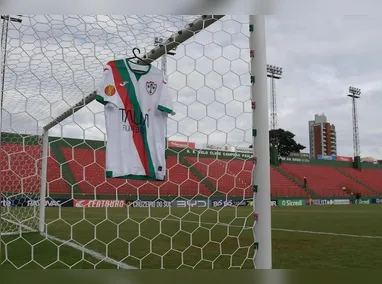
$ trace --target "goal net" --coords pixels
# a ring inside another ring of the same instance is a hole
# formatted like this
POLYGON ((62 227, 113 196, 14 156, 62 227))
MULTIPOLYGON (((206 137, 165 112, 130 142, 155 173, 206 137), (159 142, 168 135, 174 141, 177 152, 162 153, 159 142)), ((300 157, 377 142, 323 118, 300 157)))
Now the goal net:
POLYGON ((16 268, 253 268, 258 247, 255 226, 258 215, 254 213, 254 198, 257 187, 253 185, 251 176, 254 164, 252 145, 254 133, 252 122, 251 86, 255 79, 250 73, 251 55, 249 41, 251 27, 248 16, 24 16, 2 16, 1 59, 1 223, 1 266, 16 268), (105 151, 106 139, 104 107, 95 101, 95 90, 102 78, 104 65, 109 61, 133 56, 132 51, 136 46, 141 50, 140 55, 166 74, 176 114, 168 118, 166 161, 166 182, 135 181, 105 178, 105 151))

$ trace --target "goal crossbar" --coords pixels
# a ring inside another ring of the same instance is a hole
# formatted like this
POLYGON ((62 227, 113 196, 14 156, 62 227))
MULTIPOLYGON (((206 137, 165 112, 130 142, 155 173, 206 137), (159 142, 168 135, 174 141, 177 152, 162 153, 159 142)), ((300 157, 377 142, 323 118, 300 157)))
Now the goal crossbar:
MULTIPOLYGON (((182 43, 186 41, 201 31, 214 23, 225 16, 223 15, 203 15, 191 23, 187 24, 185 28, 175 33, 166 40, 161 44, 155 47, 150 51, 145 54, 142 58, 146 61, 152 62, 156 60, 171 50, 172 50, 182 43)), ((88 104, 95 100, 97 93, 95 91, 85 97, 80 101, 72 107, 65 111, 49 123, 42 128, 46 131, 52 128, 60 123, 67 118, 71 116, 75 113, 80 110, 88 104)))

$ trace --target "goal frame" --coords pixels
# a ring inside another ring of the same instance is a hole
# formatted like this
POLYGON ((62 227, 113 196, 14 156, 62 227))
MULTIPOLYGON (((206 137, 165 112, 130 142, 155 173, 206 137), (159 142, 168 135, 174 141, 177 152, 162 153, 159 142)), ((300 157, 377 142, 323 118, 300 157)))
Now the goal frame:
MULTIPOLYGON (((272 269, 272 263, 271 217, 270 194, 270 175, 268 122, 269 122, 266 62, 265 25, 265 20, 263 15, 249 15, 249 38, 250 60, 250 72, 251 80, 250 95, 252 107, 252 144, 254 165, 252 170, 253 202, 254 223, 253 228, 255 243, 254 263, 256 269, 272 269)), ((42 140, 42 152, 40 186, 40 199, 38 223, 38 230, 40 234, 47 236, 45 220, 45 202, 40 202, 46 199, 47 179, 47 165, 49 154, 49 130, 84 107, 95 99, 96 95, 96 90, 85 97, 72 107, 68 109, 43 127, 42 140)), ((223 15, 203 15, 158 45, 142 57, 146 61, 153 62, 166 54, 184 42, 225 16, 223 15)), ((1 60, 0 65, 1 71, 4 66, 1 60)))

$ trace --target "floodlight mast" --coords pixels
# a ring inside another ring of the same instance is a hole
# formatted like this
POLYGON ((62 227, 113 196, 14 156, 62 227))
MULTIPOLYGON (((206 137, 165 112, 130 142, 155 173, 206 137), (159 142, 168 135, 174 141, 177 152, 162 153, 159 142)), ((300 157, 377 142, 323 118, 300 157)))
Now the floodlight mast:
POLYGON ((353 131, 353 145, 354 157, 359 157, 360 155, 360 142, 359 138, 358 119, 357 110, 356 99, 359 99, 361 96, 361 89, 350 86, 349 88, 349 92, 348 97, 352 98, 352 111, 353 131))
POLYGON ((270 129, 272 130, 276 130, 277 128, 277 102, 276 93, 275 80, 277 79, 281 79, 282 73, 282 69, 283 68, 272 65, 267 65, 267 75, 271 80, 270 84, 271 96, 270 102, 271 106, 271 125, 270 129))
MULTIPOLYGON (((149 52, 145 54, 142 58, 146 61, 153 62, 164 54, 168 51, 172 50, 179 45, 214 23, 225 16, 223 15, 204 15, 202 16, 186 26, 184 29, 179 31, 175 33, 160 45, 154 48, 149 52)), ((96 91, 95 91, 88 95, 72 107, 64 112, 59 116, 46 125, 44 126, 44 130, 48 130, 55 126, 84 107, 95 99, 96 95, 96 91)))

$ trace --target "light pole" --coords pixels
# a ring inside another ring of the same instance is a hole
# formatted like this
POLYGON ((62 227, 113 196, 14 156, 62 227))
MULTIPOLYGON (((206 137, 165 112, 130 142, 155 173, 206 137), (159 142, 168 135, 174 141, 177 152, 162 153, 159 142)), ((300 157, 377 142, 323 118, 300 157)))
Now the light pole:
POLYGON ((282 72, 282 68, 272 65, 267 65, 267 77, 271 78, 271 84, 270 88, 271 92, 271 98, 270 102, 271 106, 271 130, 276 130, 277 128, 277 104, 276 95, 275 80, 277 79, 281 79, 282 72))
POLYGON ((267 65, 267 77, 271 78, 270 86, 270 90, 271 94, 270 99, 271 109, 270 130, 271 128, 270 146, 270 150, 271 164, 278 166, 279 164, 279 157, 280 155, 278 151, 278 145, 279 145, 277 137, 277 103, 276 94, 275 79, 281 79, 282 72, 282 68, 272 65, 267 65))
POLYGON ((352 110, 353 130, 353 144, 354 156, 355 162, 360 156, 360 145, 358 127, 358 119, 357 112, 356 99, 359 99, 361 96, 361 90, 358 88, 353 87, 349 87, 349 92, 348 97, 352 98, 352 110))

